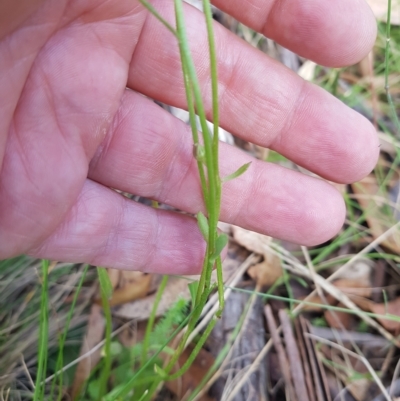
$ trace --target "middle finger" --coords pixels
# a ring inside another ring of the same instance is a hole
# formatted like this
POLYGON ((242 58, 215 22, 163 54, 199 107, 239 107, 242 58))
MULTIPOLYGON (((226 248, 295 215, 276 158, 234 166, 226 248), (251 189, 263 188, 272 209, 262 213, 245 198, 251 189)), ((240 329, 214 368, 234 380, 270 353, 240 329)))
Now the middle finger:
MULTIPOLYGON (((162 202, 194 214, 204 209, 196 161, 193 157, 192 141, 188 126, 149 100, 127 89, 121 107, 103 144, 96 154, 90 165, 89 178, 107 186, 162 202)), ((221 143, 220 156, 221 175, 226 176, 245 163, 252 161, 250 168, 244 175, 223 185, 221 220, 272 236, 307 245, 313 245, 326 241, 340 230, 345 215, 343 199, 335 189, 324 181, 295 172, 276 165, 256 160, 238 149, 221 143)))

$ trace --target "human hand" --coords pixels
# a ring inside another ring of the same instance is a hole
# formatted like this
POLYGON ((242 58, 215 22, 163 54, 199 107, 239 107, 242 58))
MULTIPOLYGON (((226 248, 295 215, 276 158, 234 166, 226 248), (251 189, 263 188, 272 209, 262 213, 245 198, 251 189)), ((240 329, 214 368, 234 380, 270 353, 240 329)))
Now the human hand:
MULTIPOLYGON (((178 107, 186 107, 177 43, 173 36, 135 0, 31 0, 30 10, 15 6, 15 0, 3 0, 0 14, 0 259, 24 253, 43 258, 113 267, 177 274, 198 273, 204 253, 204 243, 193 218, 176 213, 153 209, 126 199, 110 188, 148 197, 192 213, 204 209, 189 128, 141 94, 178 107)), ((361 179, 375 166, 379 149, 375 130, 367 120, 321 89, 309 83, 216 24, 215 32, 219 65, 221 126, 239 137, 277 151, 302 166, 329 180, 346 183, 361 179)), ((232 172, 245 163, 253 161, 245 175, 223 185, 222 220, 273 236, 308 245, 324 242, 338 232, 344 220, 345 208, 340 194, 325 181, 253 159, 235 148, 222 144, 220 151, 222 176, 232 172)), ((214 4, 249 26, 303 56, 330 67, 355 63, 367 54, 374 42, 376 31, 374 17, 363 0, 215 0, 214 4)), ((207 38, 202 14, 188 5, 186 12, 188 32, 208 112, 210 108, 207 38)), ((173 1, 154 0, 153 4, 165 17, 173 21, 173 1)))

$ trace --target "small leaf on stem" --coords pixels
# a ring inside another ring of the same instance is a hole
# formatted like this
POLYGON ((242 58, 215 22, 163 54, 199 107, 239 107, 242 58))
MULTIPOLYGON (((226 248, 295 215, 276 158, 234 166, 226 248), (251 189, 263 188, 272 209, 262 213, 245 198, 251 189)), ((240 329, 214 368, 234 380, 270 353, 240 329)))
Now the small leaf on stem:
POLYGON ((167 378, 168 376, 168 375, 165 371, 165 370, 161 368, 161 367, 156 364, 155 363, 154 368, 155 373, 159 375, 163 380, 167 378))
POLYGON ((196 215, 199 228, 202 235, 206 242, 207 240, 208 242, 209 231, 209 227, 207 218, 206 218, 202 212, 198 212, 198 214, 196 215))
POLYGON ((199 281, 195 281, 190 283, 189 282, 188 286, 191 297, 192 303, 192 307, 194 306, 196 301, 196 297, 199 285, 199 281))
POLYGON ((237 170, 233 173, 223 178, 222 177, 222 182, 226 182, 236 178, 245 173, 248 169, 251 163, 252 162, 250 162, 243 165, 237 170))
POLYGON ((215 245, 215 252, 212 258, 213 259, 215 260, 221 253, 223 249, 224 249, 228 242, 228 237, 226 234, 222 233, 217 237, 215 245))

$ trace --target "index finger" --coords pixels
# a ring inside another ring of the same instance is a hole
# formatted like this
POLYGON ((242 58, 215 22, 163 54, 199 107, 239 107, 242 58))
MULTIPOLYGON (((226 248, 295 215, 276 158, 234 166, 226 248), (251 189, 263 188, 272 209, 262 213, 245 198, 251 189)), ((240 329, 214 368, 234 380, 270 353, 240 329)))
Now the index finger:
POLYGON ((375 18, 368 4, 363 0, 245 0, 212 0, 215 5, 249 27, 269 37, 289 49, 320 64, 335 67, 353 64, 361 60, 370 50, 374 43, 377 31, 375 18))

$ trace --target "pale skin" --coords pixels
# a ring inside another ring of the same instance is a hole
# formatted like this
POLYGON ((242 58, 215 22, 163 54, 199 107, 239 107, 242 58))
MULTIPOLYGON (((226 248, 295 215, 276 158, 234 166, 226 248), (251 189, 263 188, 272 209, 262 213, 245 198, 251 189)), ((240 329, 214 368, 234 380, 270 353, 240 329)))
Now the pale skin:
MULTIPOLYGON (((0 7, 0 260, 24 253, 40 258, 162 273, 199 273, 204 252, 204 242, 193 218, 144 206, 126 199, 111 188, 147 197, 191 213, 204 210, 189 128, 152 102, 151 98, 179 107, 186 106, 177 44, 172 35, 135 0, 2 0, 0 7)), ((216 24, 215 29, 219 66, 221 126, 243 139, 273 149, 323 178, 340 184, 360 180, 374 168, 379 149, 375 130, 367 120, 321 89, 307 82, 216 24)), ((220 149, 221 175, 227 175, 251 160, 251 167, 244 175, 224 185, 221 215, 223 221, 308 246, 325 242, 339 231, 344 221, 345 209, 341 195, 326 181, 254 159, 237 149, 223 144, 220 149)), ((364 0, 215 0, 214 4, 249 26, 305 57, 327 66, 342 66, 355 63, 367 55, 375 40, 376 28, 373 15, 364 0)), ((205 28, 202 14, 188 5, 185 12, 192 49, 209 114, 210 94, 205 28)), ((153 4, 168 20, 173 21, 173 1, 153 0, 153 4)))

